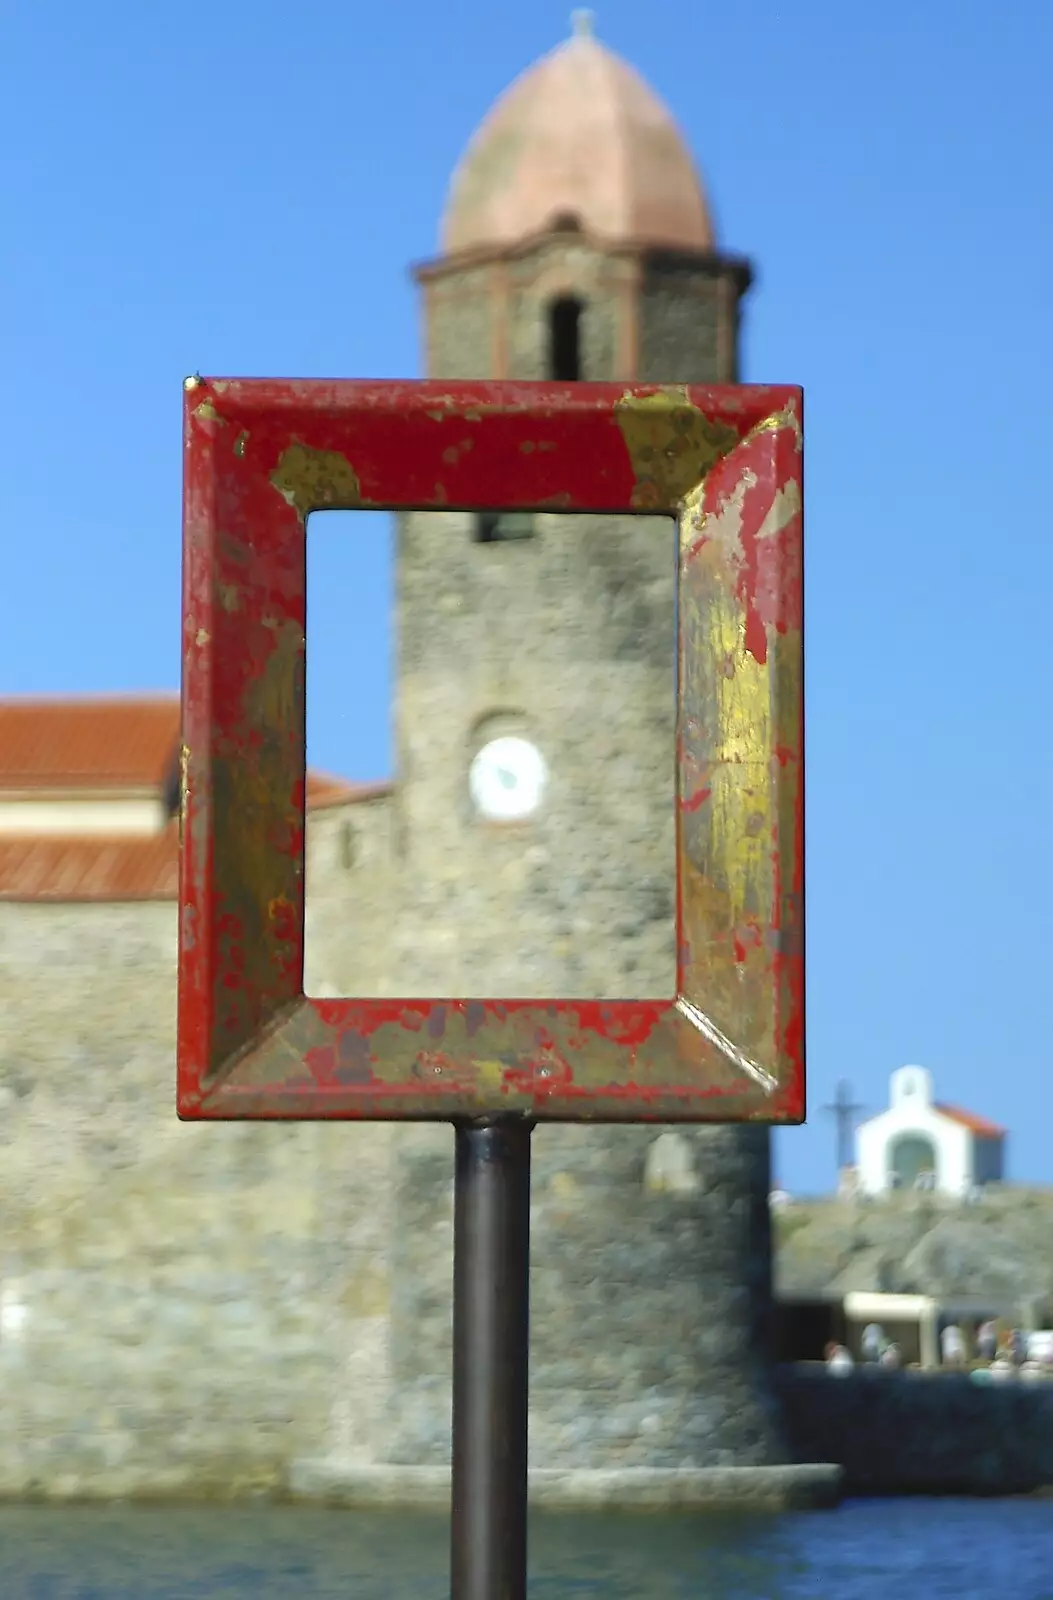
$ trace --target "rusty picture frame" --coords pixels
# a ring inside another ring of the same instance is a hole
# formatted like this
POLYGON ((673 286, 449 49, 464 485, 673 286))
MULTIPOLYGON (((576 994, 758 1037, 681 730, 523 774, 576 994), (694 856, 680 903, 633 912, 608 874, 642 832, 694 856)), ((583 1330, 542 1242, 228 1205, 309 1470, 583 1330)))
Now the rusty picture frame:
POLYGON ((804 1114, 804 862, 802 393, 797 387, 237 380, 191 378, 184 385, 184 502, 177 1107, 180 1119, 450 1119, 518 1112, 536 1120, 800 1123, 804 1114), (666 513, 678 520, 677 994, 637 1000, 322 999, 304 996, 306 532, 308 514, 325 509, 666 513))

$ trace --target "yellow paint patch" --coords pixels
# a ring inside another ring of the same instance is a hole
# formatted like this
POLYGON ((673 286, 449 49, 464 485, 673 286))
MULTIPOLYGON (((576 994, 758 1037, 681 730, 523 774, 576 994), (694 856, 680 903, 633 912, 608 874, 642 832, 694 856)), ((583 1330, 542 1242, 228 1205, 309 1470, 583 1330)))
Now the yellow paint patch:
POLYGON ((295 441, 283 453, 269 480, 303 520, 312 512, 323 509, 356 509, 362 504, 358 478, 351 464, 340 452, 314 449, 295 441))
POLYGON ((179 790, 180 824, 181 830, 188 803, 188 773, 190 754, 188 746, 182 742, 179 754, 179 790))
POLYGON ((478 1088, 484 1091, 499 1091, 504 1080, 505 1066, 500 1060, 482 1059, 473 1062, 478 1088))
POLYGON ((756 424, 746 436, 746 442, 764 432, 777 431, 782 428, 788 428, 794 433, 798 451, 803 447, 803 432, 800 417, 793 406, 788 405, 781 410, 773 413, 756 424))
POLYGON ((738 595, 733 551, 740 546, 742 495, 737 494, 712 521, 712 543, 693 559, 699 564, 681 601, 694 613, 687 618, 687 631, 699 640, 693 659, 681 664, 689 675, 706 662, 703 703, 712 707, 715 733, 709 754, 709 869, 727 891, 733 923, 737 924, 750 915, 766 916, 771 904, 771 855, 774 812, 770 763, 772 746, 770 669, 746 649, 746 612, 738 595))
POLYGON ((710 469, 739 442, 739 434, 732 425, 712 419, 690 401, 686 386, 674 386, 643 397, 628 392, 615 405, 615 416, 629 455, 635 480, 631 501, 635 510, 672 510, 703 481, 710 469))
POLYGON ((679 515, 679 533, 681 549, 688 549, 702 535, 706 524, 706 514, 703 508, 705 481, 696 485, 687 495, 681 504, 679 515))
POLYGON ((305 650, 305 634, 295 622, 264 618, 264 623, 273 631, 275 642, 259 675, 252 684, 248 697, 249 711, 252 722, 257 727, 280 730, 284 734, 296 727, 301 711, 297 695, 299 669, 305 650))

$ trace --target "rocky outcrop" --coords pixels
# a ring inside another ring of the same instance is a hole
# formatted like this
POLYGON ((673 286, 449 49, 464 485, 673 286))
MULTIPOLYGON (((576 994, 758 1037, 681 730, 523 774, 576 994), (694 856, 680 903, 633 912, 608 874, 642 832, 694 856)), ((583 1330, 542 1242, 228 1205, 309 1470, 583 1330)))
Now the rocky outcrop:
POLYGON ((838 1297, 850 1291, 929 1294, 948 1301, 989 1299, 994 1305, 1030 1303, 1053 1310, 1053 1191, 993 1185, 973 1204, 924 1193, 893 1194, 875 1201, 832 1199, 791 1204, 775 1216, 776 1288, 780 1298, 838 1297))

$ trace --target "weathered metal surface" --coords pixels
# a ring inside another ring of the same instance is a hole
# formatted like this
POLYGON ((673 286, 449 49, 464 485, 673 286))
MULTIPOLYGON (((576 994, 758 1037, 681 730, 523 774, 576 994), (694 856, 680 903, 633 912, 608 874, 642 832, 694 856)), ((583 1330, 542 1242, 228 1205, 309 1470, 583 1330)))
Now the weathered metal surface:
POLYGON ((183 756, 181 810, 178 1109, 181 1118, 438 1118, 518 1111, 540 1119, 799 1122, 804 1114, 804 1063, 801 394, 796 388, 334 382, 188 379, 185 396, 183 756), (638 1001, 315 1000, 303 996, 306 516, 322 508, 507 510, 672 513, 680 523, 678 765, 678 995, 638 1001))

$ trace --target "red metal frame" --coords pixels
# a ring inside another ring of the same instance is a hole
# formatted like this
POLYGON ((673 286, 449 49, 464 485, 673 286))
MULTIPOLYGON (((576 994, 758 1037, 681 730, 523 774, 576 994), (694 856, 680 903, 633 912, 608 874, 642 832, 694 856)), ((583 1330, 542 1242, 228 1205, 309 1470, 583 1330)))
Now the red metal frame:
POLYGON ((185 396, 183 688, 177 1111, 182 1118, 447 1118, 518 1110, 540 1119, 800 1122, 804 1108, 802 515, 802 395, 795 387, 665 388, 582 384, 189 380, 185 396), (679 518, 678 997, 637 1001, 318 1000, 303 996, 305 749, 305 532, 308 513, 325 508, 667 512, 679 518))

